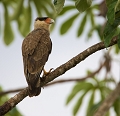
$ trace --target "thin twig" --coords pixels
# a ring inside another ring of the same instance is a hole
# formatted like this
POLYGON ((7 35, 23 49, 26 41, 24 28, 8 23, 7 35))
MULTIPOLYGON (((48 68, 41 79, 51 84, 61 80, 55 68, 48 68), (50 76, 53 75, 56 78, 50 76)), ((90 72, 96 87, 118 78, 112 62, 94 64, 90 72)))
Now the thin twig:
MULTIPOLYGON (((60 66, 53 71, 47 76, 46 77, 44 80, 45 81, 42 81, 40 86, 42 87, 46 85, 48 83, 52 81, 59 76, 63 74, 70 69, 74 67, 79 63, 85 59, 92 54, 100 50, 105 48, 105 46, 103 42, 99 42, 101 43, 98 43, 90 47, 81 53, 74 57, 70 60, 64 64, 60 66)), ((13 97, 11 98, 1 106, 0 107, 0 116, 4 115, 14 107, 21 101, 26 97, 27 97, 28 93, 28 88, 25 88, 25 89, 21 91, 13 97)), ((117 43, 117 38, 116 36, 113 40, 112 38, 111 44, 108 46, 111 46, 117 43)))

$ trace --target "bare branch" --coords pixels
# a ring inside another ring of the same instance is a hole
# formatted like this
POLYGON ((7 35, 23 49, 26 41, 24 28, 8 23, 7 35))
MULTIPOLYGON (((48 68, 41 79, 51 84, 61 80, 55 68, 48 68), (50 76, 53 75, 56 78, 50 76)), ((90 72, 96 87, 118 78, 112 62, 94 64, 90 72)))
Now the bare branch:
POLYGON ((111 94, 105 99, 98 109, 94 115, 95 116, 105 116, 106 113, 113 104, 115 101, 120 95, 120 82, 119 82, 116 88, 115 87, 115 91, 114 89, 111 94))
POLYGON ((99 73, 99 72, 106 63, 105 61, 103 64, 101 64, 97 70, 91 73, 84 77, 79 78, 81 77, 77 78, 69 79, 65 79, 52 82, 46 85, 45 87, 50 86, 54 84, 63 83, 69 82, 73 82, 74 80, 74 82, 83 81, 86 79, 93 77, 95 74, 99 73))
MULTIPOLYGON (((82 77, 76 77, 75 79, 75 77, 72 79, 63 79, 52 82, 44 86, 46 87, 56 84, 60 84, 58 83, 62 84, 60 83, 72 82, 76 82, 85 80, 85 79, 93 77, 95 74, 99 73, 99 72, 102 68, 104 65, 105 67, 106 61, 102 64, 101 64, 97 70, 91 73, 86 76, 82 77)), ((5 91, 0 92, 0 96, 2 96, 6 94, 18 92, 24 89, 25 88, 21 88, 17 89, 5 91)))
POLYGON ((26 97, 28 96, 28 88, 26 88, 24 89, 17 94, 13 97, 11 98, 1 106, 0 107, 0 116, 3 116, 4 115, 14 107, 21 101, 26 97))
MULTIPOLYGON (((42 81, 40 86, 42 87, 46 85, 46 84, 50 82, 59 76, 63 74, 68 70, 74 67, 79 63, 92 54, 100 50, 105 48, 105 46, 103 42, 99 42, 101 43, 98 43, 90 47, 81 53, 74 57, 70 60, 64 64, 57 68, 53 71, 47 76, 44 79, 44 81, 42 81)), ((23 90, 17 94, 13 97, 11 98, 1 106, 0 107, 0 115, 3 115, 9 111, 14 107, 28 95, 28 88, 27 88, 23 90)), ((113 38, 115 39, 112 39, 110 46, 111 46, 117 43, 117 37, 113 38)))

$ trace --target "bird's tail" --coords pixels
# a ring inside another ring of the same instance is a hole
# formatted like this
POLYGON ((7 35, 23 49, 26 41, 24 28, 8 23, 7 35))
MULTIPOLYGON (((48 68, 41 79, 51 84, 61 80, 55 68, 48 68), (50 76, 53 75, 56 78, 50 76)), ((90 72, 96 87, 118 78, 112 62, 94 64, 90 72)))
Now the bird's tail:
POLYGON ((35 87, 37 88, 33 87, 35 88, 32 87, 32 89, 29 85, 29 92, 28 90, 29 94, 29 97, 38 96, 39 95, 41 91, 41 87, 35 87))
POLYGON ((29 74, 29 78, 27 80, 29 89, 28 90, 29 97, 38 96, 39 95, 41 91, 40 82, 41 81, 39 75, 31 74, 29 74))

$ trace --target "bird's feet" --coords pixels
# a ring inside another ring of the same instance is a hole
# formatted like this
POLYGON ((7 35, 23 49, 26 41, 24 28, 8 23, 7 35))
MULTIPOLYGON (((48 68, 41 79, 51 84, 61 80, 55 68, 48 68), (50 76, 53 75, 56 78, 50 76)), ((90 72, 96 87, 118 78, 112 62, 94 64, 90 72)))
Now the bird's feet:
POLYGON ((47 76, 49 74, 50 74, 53 69, 52 67, 48 72, 44 70, 46 69, 43 69, 43 77, 42 75, 43 78, 47 76))
MULTIPOLYGON (((46 69, 43 69, 43 74, 42 78, 40 78, 42 82, 44 82, 46 78, 47 75, 50 74, 53 69, 52 67, 48 72, 44 70, 46 69)), ((43 86, 43 88, 44 88, 44 87, 43 86)))

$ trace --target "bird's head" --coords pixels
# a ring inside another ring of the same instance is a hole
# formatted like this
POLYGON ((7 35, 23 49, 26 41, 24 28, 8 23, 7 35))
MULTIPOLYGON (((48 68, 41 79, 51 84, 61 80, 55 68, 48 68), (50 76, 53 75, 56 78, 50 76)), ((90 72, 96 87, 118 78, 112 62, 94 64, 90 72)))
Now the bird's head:
POLYGON ((38 17, 35 19, 34 28, 34 29, 41 28, 41 27, 46 29, 49 30, 50 24, 54 23, 54 20, 48 17, 38 17))

